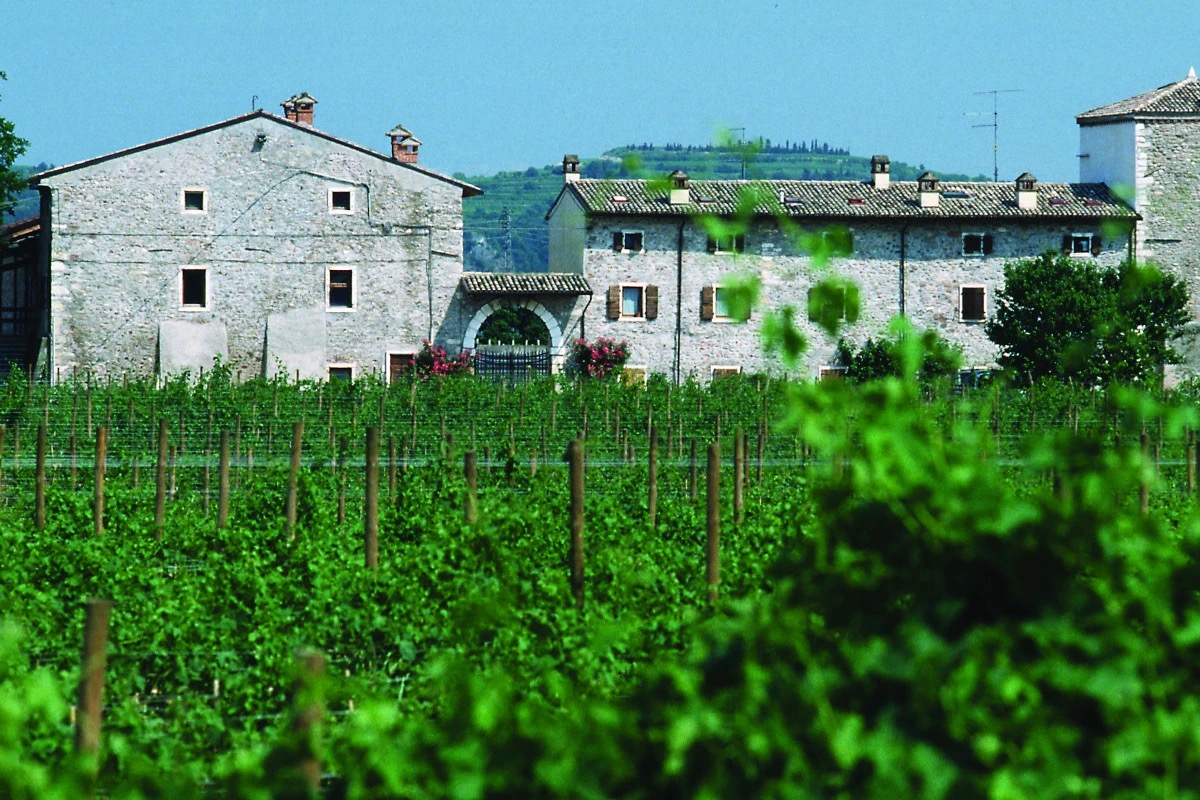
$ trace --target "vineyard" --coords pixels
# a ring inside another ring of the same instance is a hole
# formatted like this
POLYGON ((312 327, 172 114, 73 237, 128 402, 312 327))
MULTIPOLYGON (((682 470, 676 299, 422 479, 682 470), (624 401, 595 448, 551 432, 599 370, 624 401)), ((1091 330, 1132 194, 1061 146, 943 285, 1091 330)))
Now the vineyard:
POLYGON ((13 378, 0 389, 0 787, 3 797, 393 797, 1193 797, 1200 782, 1200 707, 1188 690, 1200 676, 1200 562, 1196 562, 1197 416, 1187 390, 1164 396, 1052 386, 977 389, 962 396, 908 382, 800 384, 747 375, 700 384, 543 381, 507 388, 464 377, 383 383, 243 381, 223 369, 170 384, 72 379, 50 387, 13 378))

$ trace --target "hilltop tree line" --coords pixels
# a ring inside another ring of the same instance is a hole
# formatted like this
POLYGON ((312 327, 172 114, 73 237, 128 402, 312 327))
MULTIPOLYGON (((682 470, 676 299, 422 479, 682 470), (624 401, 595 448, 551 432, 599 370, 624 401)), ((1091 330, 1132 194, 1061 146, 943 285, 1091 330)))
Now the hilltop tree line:
POLYGON ((673 143, 668 143, 660 146, 648 143, 626 145, 625 150, 643 152, 657 150, 669 152, 698 153, 724 152, 732 149, 748 147, 759 153, 770 154, 808 154, 846 156, 851 154, 846 148, 831 147, 827 142, 818 142, 816 138, 803 142, 793 142, 787 139, 783 144, 773 143, 770 138, 759 137, 747 142, 721 142, 714 144, 697 145, 673 143))

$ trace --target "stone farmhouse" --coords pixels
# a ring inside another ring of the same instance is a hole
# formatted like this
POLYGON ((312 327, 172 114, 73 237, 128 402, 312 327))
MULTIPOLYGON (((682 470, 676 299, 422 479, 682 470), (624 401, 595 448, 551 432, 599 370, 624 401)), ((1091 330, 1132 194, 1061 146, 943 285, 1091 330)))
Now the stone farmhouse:
POLYGON ((419 164, 420 141, 401 125, 388 132, 392 151, 383 154, 325 133, 313 127, 315 99, 302 93, 283 103, 283 117, 262 110, 40 174, 31 181, 41 191, 40 252, 27 311, 26 351, 54 379, 79 371, 100 375, 173 373, 211 368, 217 360, 249 375, 284 373, 306 379, 389 371, 411 362, 421 343, 457 326, 449 319, 462 275, 462 200, 481 191, 419 164))
MULTIPOLYGON (((401 125, 388 132, 391 152, 379 153, 314 128, 315 99, 304 93, 285 101, 282 116, 260 111, 36 175, 42 214, 0 230, 0 358, 33 367, 52 380, 71 375, 169 374, 227 363, 241 374, 314 378, 400 374, 427 338, 453 353, 470 349, 485 364, 479 335, 489 317, 502 308, 526 308, 546 324, 550 342, 535 363, 540 371, 560 370, 573 338, 605 336, 629 341, 633 374, 661 373, 676 381, 735 372, 779 372, 778 361, 762 352, 759 333, 765 310, 791 304, 811 345, 799 377, 835 370, 835 346, 806 315, 810 289, 821 277, 805 244, 825 236, 851 248, 826 268, 859 286, 862 315, 844 331, 852 343, 886 334, 887 322, 898 314, 962 347, 969 368, 994 367, 996 354, 984 333, 1007 262, 1052 250, 1111 267, 1130 257, 1154 260, 1188 282, 1194 319, 1200 323, 1200 85, 1193 71, 1183 80, 1080 115, 1080 183, 1049 183, 1025 172, 1010 183, 944 182, 928 172, 916 181, 891 181, 888 157, 875 156, 861 181, 705 181, 676 172, 666 181, 582 179, 576 157, 563 158, 563 187, 548 212, 551 273, 468 273, 463 270, 462 202, 481 190, 419 164, 420 141, 401 125), (728 283, 746 273, 760 280, 762 304, 740 325, 728 301, 728 283), (707 226, 705 220, 730 221, 749 198, 751 211, 740 229, 707 226)), ((1200 371, 1200 324, 1194 324, 1177 345, 1188 356, 1184 372, 1200 371)))
MULTIPOLYGON (((861 317, 844 332, 854 343, 885 333, 887 321, 902 314, 919 329, 932 329, 963 349, 968 368, 994 367, 996 354, 984 331, 1007 262, 1053 250, 1111 267, 1130 257, 1151 258, 1187 280, 1195 319, 1200 317, 1200 86, 1193 72, 1180 82, 1079 115, 1081 183, 1042 183, 1026 172, 1011 183, 975 182, 944 183, 928 172, 915 182, 890 181, 888 157, 875 156, 863 181, 702 181, 676 171, 668 181, 582 179, 574 155, 563 158, 564 186, 549 212, 551 270, 585 276, 602 300, 586 306, 581 327, 589 337, 605 336, 629 341, 633 371, 665 374, 676 380, 735 372, 778 371, 776 359, 761 352, 759 309, 741 326, 723 296, 726 282, 748 273, 760 279, 764 308, 792 305, 811 347, 800 375, 814 377, 834 368, 835 345, 807 317, 808 291, 821 277, 795 233, 820 235, 834 227, 847 233, 853 249, 829 267, 860 287, 861 317), (754 208, 743 231, 714 235, 703 219, 732 219, 748 195, 754 208)), ((1185 341, 1194 368, 1196 348, 1185 341)))

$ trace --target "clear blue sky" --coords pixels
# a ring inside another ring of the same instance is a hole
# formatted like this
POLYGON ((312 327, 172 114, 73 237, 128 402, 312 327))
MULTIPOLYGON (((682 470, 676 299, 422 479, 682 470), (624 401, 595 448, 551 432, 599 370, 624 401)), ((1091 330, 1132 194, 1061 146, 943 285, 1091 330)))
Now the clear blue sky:
POLYGON ((259 106, 279 113, 279 102, 302 90, 318 98, 316 127, 373 148, 386 149, 385 131, 401 122, 423 140, 422 162, 441 171, 477 174, 559 162, 564 151, 591 157, 622 143, 711 142, 722 128, 745 128, 748 137, 825 141, 860 155, 880 154, 945 171, 992 174, 992 130, 971 126, 990 123, 991 99, 978 90, 1021 89, 999 97, 999 168, 1002 181, 1031 170, 1040 180, 1077 180, 1075 114, 1182 78, 1200 58, 1196 0, 1106 0, 931 2, 791 0, 590 2, 355 2, 211 0, 120 2, 98 0, 10 3, 0 26, 0 69, 9 74, 0 88, 0 111, 32 145, 21 163, 69 163, 245 113, 256 94, 259 106))

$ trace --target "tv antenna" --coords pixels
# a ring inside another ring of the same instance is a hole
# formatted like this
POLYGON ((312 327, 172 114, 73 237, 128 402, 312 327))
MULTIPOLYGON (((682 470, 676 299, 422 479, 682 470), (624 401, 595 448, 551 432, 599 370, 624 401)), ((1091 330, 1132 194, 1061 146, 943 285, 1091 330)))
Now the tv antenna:
POLYGON ((741 179, 745 181, 746 175, 746 166, 744 140, 746 127, 740 127, 736 128, 728 128, 731 134, 736 131, 740 133, 737 143, 739 153, 741 168, 741 179))
MULTIPOLYGON (((1018 93, 1024 91, 1020 89, 995 89, 974 92, 973 95, 991 95, 993 100, 992 122, 975 125, 971 127, 978 128, 990 127, 993 131, 993 182, 999 182, 998 165, 998 95, 1002 93, 1018 93)), ((986 116, 987 112, 974 112, 966 114, 968 116, 986 116)))

